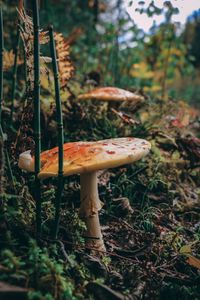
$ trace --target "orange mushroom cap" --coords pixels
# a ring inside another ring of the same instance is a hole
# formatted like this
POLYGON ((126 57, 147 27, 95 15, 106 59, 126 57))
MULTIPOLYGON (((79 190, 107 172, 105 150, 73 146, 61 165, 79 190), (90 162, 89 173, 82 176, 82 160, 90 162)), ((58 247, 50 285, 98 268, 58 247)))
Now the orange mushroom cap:
POLYGON ((126 90, 114 87, 99 87, 101 88, 96 88, 87 93, 79 95, 78 98, 80 100, 85 100, 94 99, 106 101, 143 101, 144 99, 144 97, 131 92, 127 91, 126 90))
MULTIPOLYGON (((76 142, 68 143, 64 144, 64 176, 66 176, 74 174, 78 174, 96 171, 102 169, 117 167, 122 165, 131 163, 140 159, 148 153, 151 147, 150 143, 145 140, 136 138, 118 138, 116 139, 111 139, 94 142, 76 142)), ((38 176, 43 179, 48 177, 57 176, 58 174, 58 147, 54 148, 41 153, 41 171, 38 176)))

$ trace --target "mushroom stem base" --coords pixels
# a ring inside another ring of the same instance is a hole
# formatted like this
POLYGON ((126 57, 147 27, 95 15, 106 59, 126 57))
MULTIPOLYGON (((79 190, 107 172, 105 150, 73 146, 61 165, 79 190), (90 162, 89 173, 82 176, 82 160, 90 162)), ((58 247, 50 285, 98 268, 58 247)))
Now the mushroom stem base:
POLYGON ((99 198, 98 191, 97 180, 97 176, 96 172, 93 172, 89 173, 81 174, 80 178, 81 188, 81 204, 79 212, 80 217, 85 221, 87 229, 86 234, 86 246, 100 251, 105 251, 105 248, 102 236, 101 230, 98 213, 102 206, 102 204, 99 198))

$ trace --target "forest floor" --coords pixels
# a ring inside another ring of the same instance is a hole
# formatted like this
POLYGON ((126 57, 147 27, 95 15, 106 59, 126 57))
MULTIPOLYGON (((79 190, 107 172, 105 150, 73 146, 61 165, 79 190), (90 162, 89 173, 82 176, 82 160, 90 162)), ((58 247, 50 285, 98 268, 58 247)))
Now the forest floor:
MULTIPOLYGON (((14 293, 17 299, 25 299, 27 295, 29 299, 117 299, 200 299, 200 175, 200 148, 198 112, 183 102, 178 102, 172 99, 165 102, 146 99, 145 105, 139 110, 129 104, 124 104, 113 109, 99 102, 93 103, 81 103, 72 98, 63 102, 64 107, 65 141, 92 140, 128 136, 144 138, 151 142, 152 148, 150 154, 142 160, 132 165, 104 171, 99 173, 99 193, 104 205, 100 213, 100 219, 107 252, 100 256, 94 256, 89 249, 85 249, 83 237, 85 226, 78 216, 80 185, 78 176, 71 176, 65 179, 62 201, 60 227, 58 240, 51 240, 51 231, 54 212, 55 180, 44 180, 42 187, 42 237, 36 242, 35 231, 35 202, 33 198, 34 184, 33 176, 18 169, 17 162, 19 153, 24 150, 21 144, 15 147, 16 135, 21 113, 20 109, 16 109, 13 128, 6 128, 7 139, 1 145, 1 187, 3 191, 1 195, 0 220, 0 283, 6 292, 14 293), (133 113, 126 115, 127 111, 133 113)), ((42 115, 42 139, 44 150, 57 144, 57 132, 55 121, 55 108, 46 110, 44 101, 42 115)), ((9 111, 5 108, 3 112, 5 120, 9 111)))

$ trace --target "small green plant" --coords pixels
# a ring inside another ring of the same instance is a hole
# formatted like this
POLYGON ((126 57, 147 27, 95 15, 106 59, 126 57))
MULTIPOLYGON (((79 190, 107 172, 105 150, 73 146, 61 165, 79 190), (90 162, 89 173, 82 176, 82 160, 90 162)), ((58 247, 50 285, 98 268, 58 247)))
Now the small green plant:
POLYGON ((18 281, 22 282, 32 289, 29 293, 30 300, 31 299, 42 299, 38 296, 44 297, 43 299, 55 299, 74 300, 78 299, 74 295, 74 288, 73 281, 69 278, 68 273, 69 266, 65 266, 61 259, 57 262, 55 258, 50 257, 49 252, 55 255, 58 255, 58 247, 51 246, 49 250, 45 248, 39 248, 34 240, 30 240, 27 250, 27 256, 22 258, 23 257, 18 256, 9 250, 4 250, 1 254, 1 261, 5 272, 0 274, 0 280, 11 281, 16 285, 18 281))

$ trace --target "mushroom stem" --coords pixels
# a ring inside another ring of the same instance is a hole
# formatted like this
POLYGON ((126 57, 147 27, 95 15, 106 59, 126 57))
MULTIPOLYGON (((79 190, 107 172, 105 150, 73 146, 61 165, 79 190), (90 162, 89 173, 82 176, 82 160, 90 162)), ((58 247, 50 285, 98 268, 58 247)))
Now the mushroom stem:
POLYGON ((102 236, 100 224, 99 220, 98 211, 102 208, 102 204, 99 198, 98 190, 97 175, 96 171, 95 172, 87 173, 81 174, 80 178, 81 190, 81 203, 79 213, 80 217, 85 221, 87 229, 86 234, 86 245, 89 247, 94 248, 101 251, 105 251, 105 248, 102 236))

